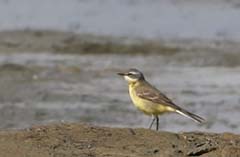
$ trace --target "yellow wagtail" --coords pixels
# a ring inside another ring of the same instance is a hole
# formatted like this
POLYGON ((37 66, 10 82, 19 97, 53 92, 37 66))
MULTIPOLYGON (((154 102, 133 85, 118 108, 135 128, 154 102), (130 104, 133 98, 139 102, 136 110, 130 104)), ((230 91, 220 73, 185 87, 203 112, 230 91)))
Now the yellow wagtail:
POLYGON ((118 75, 124 76, 125 79, 128 83, 129 89, 129 93, 133 103, 138 109, 148 115, 152 116, 153 118, 149 128, 151 129, 152 126, 156 119, 156 130, 158 130, 159 126, 159 119, 158 115, 169 112, 174 112, 178 113, 195 121, 200 123, 204 121, 204 119, 199 116, 196 115, 187 111, 176 105, 167 97, 145 80, 144 76, 139 70, 135 69, 130 69, 129 71, 125 72, 119 72, 118 75))

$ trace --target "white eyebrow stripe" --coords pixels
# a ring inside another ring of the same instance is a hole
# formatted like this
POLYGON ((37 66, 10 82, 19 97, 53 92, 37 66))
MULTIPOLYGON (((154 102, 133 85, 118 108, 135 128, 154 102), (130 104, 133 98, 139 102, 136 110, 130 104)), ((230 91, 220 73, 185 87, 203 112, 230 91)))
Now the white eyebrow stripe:
POLYGON ((128 72, 131 74, 138 74, 140 73, 133 71, 128 72))

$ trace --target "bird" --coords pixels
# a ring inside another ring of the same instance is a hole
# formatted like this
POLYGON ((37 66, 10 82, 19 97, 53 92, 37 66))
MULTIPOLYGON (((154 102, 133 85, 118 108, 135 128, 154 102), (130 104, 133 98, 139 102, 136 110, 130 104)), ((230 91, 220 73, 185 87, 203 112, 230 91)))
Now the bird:
POLYGON ((165 113, 170 113, 174 112, 184 116, 191 119, 196 122, 201 123, 205 121, 205 119, 182 108, 178 106, 170 99, 159 90, 152 85, 147 81, 146 80, 142 72, 141 72, 137 69, 133 68, 123 72, 118 72, 117 74, 124 77, 124 79, 128 82, 129 94, 133 103, 137 109, 138 109, 147 115, 152 116, 152 120, 150 124, 149 129, 151 129, 155 121, 156 121, 156 130, 160 129, 159 128, 159 115, 161 115, 165 113))

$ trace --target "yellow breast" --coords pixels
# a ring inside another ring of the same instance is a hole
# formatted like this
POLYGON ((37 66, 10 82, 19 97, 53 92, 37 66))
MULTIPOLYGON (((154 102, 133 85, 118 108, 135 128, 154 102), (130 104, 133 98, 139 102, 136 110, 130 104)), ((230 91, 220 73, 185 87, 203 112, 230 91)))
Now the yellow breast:
POLYGON ((129 93, 133 103, 138 109, 148 115, 158 115, 162 113, 167 112, 167 110, 166 106, 159 104, 154 103, 151 101, 138 97, 135 89, 137 88, 137 85, 129 84, 129 93))

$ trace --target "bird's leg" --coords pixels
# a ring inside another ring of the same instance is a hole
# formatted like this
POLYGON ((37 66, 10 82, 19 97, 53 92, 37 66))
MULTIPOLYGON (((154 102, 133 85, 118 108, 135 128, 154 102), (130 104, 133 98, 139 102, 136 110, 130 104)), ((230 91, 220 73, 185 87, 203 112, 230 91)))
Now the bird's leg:
POLYGON ((149 129, 151 129, 153 124, 155 121, 156 117, 152 115, 152 121, 149 127, 149 129))
POLYGON ((155 116, 156 122, 156 129, 158 132, 159 126, 159 117, 157 116, 155 116))

